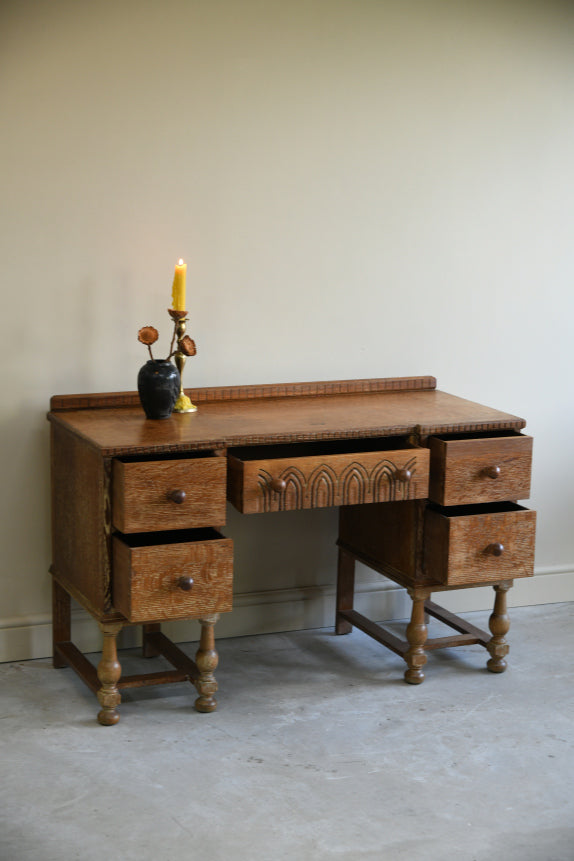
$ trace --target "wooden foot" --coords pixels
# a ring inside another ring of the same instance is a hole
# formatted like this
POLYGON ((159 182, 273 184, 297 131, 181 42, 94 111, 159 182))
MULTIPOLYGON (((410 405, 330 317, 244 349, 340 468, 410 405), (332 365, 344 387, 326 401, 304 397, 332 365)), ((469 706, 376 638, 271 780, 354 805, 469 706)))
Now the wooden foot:
POLYGON ((195 661, 200 674, 194 685, 200 695, 195 702, 196 710, 203 713, 213 712, 217 706, 217 701, 214 695, 219 687, 213 674, 218 664, 218 654, 215 648, 214 627, 219 618, 219 613, 199 620, 201 624, 201 634, 199 648, 195 657, 195 661))
POLYGON ((489 619, 489 627, 492 637, 486 646, 491 656, 487 663, 488 670, 494 673, 503 673, 507 667, 506 656, 509 650, 509 646, 505 639, 510 627, 510 622, 507 612, 507 593, 513 584, 509 582, 504 582, 494 586, 495 594, 495 601, 493 611, 489 619))
POLYGON ((58 654, 56 647, 59 643, 66 643, 71 641, 71 601, 70 596, 64 588, 54 579, 52 581, 52 593, 53 661, 53 667, 60 668, 67 666, 67 662, 58 654))
POLYGON ((354 600, 355 570, 355 558, 347 552, 340 548, 338 554, 338 565, 337 588, 335 634, 342 635, 350 633, 353 627, 350 622, 339 615, 341 611, 353 610, 354 600))
POLYGON ((143 624, 142 647, 142 655, 146 658, 150 658, 159 656, 160 652, 150 639, 148 640, 147 634, 158 633, 161 631, 161 627, 160 623, 143 624))
POLYGON ((121 696, 118 690, 117 684, 121 676, 121 667, 117 659, 116 637, 123 626, 121 622, 107 623, 103 622, 99 624, 104 637, 102 658, 98 666, 97 673, 101 686, 97 693, 98 700, 102 708, 98 715, 98 722, 105 726, 115 725, 119 720, 119 714, 117 708, 121 701, 121 696))
POLYGON ((404 655, 408 668, 404 675, 405 681, 411 684, 421 684, 425 677, 422 669, 426 663, 427 659, 424 647, 428 633, 425 621, 425 602, 430 596, 429 590, 409 590, 413 603, 411 620, 406 630, 406 636, 409 644, 409 648, 404 655))

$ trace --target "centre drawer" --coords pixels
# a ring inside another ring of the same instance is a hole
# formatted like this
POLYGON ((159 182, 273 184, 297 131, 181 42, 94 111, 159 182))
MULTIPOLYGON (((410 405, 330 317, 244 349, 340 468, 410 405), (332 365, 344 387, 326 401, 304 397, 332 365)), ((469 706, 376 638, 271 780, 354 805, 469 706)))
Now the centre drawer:
POLYGON ((429 444, 431 454, 429 496, 432 501, 445 506, 510 500, 527 499, 530 494, 530 482, 532 455, 532 437, 520 434, 502 435, 479 437, 461 435, 457 437, 430 437, 429 444))
POLYGON ((171 530, 224 525, 226 518, 226 461, 225 457, 207 456, 196 457, 180 456, 176 458, 148 460, 117 459, 113 461, 112 476, 112 519, 114 527, 124 533, 171 530))
POLYGON ((317 508, 423 498, 428 495, 429 453, 427 449, 409 447, 398 440, 379 440, 373 441, 346 441, 318 444, 250 447, 228 450, 228 499, 242 513, 254 513, 317 508))
POLYGON ((430 506, 425 510, 424 535, 424 571, 430 580, 447 585, 471 585, 512 579, 533 575, 536 513, 514 503, 496 503, 498 504, 437 508, 430 506))
POLYGON ((156 535, 113 535, 113 604, 130 622, 140 622, 193 617, 198 618, 215 613, 231 611, 232 602, 233 540, 224 537, 214 529, 202 529, 156 535))

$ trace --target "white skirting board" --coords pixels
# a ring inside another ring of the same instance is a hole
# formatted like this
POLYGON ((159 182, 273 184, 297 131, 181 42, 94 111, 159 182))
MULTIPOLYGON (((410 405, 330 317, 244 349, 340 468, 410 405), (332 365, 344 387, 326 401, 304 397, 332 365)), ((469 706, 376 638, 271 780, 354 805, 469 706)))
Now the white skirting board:
MULTIPOLYGON (((262 634, 334 626, 335 585, 318 586, 253 592, 235 595, 233 612, 223 614, 216 628, 216 638, 262 634)), ((0 619, 0 662, 18 661, 51 657, 51 617, 48 613, 34 616, 0 619)), ((574 565, 537 571, 533 578, 517 579, 508 595, 509 607, 525 606, 574 601, 574 565)), ((354 608, 375 621, 406 619, 410 614, 411 601, 405 591, 389 580, 382 579, 357 585, 354 608)), ((432 599, 452 612, 461 613, 492 609, 494 591, 489 586, 438 593, 432 599)), ((83 652, 99 652, 101 647, 101 635, 95 621, 80 607, 73 604, 72 619, 72 639, 83 652)), ((190 642, 199 640, 199 624, 194 621, 164 623, 161 629, 176 642, 190 642)), ((141 640, 141 626, 134 626, 122 630, 118 647, 125 648, 138 645, 141 640)))

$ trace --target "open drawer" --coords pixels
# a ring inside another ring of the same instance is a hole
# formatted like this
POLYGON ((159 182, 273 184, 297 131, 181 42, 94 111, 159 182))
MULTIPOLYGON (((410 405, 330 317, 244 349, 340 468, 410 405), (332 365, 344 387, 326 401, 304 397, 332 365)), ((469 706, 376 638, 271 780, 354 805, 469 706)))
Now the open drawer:
POLYGON ((363 504, 394 500, 424 498, 428 495, 429 450, 409 446, 402 440, 393 438, 377 440, 352 440, 290 445, 249 447, 228 450, 228 499, 242 513, 252 513, 319 508, 333 506, 363 504))
POLYGON ((222 526, 226 519, 226 458, 206 455, 199 456, 181 455, 152 459, 118 458, 113 461, 112 476, 112 517, 115 528, 124 533, 185 529, 207 526, 222 526))
POLYGON ((113 535, 113 604, 130 622, 140 622, 195 617, 230 611, 232 605, 233 541, 224 537, 214 529, 199 529, 158 534, 113 535))
POLYGON ((489 505, 473 505, 441 508, 430 506, 425 511, 423 561, 425 573, 430 580, 444 585, 465 586, 513 579, 533 575, 536 513, 514 503, 498 503, 489 505))
POLYGON ((506 433, 479 437, 464 434, 448 437, 437 436, 429 438, 429 447, 431 452, 429 497, 435 503, 446 506, 463 504, 525 499, 529 498, 532 455, 532 438, 527 435, 506 433))

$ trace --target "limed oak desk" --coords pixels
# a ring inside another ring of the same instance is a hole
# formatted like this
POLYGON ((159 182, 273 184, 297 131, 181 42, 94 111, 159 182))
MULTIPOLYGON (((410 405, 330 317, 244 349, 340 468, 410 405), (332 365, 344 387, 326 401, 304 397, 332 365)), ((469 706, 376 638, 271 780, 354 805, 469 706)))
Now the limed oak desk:
POLYGON ((436 390, 432 376, 268 386, 200 389, 187 392, 199 408, 196 414, 176 414, 164 421, 146 420, 135 393, 52 397, 51 405, 53 544, 53 623, 55 667, 70 665, 97 694, 101 708, 97 719, 106 726, 117 723, 121 688, 190 680, 199 692, 195 708, 206 713, 215 709, 217 655, 213 630, 220 613, 232 610, 233 543, 220 532, 225 523, 227 500, 245 514, 336 506, 340 509, 336 633, 345 635, 354 625, 405 659, 407 683, 421 683, 428 649, 479 643, 489 651, 488 669, 501 673, 506 667, 508 620, 505 594, 515 578, 533 574, 535 514, 516 503, 529 496, 532 440, 521 433, 525 420, 436 390), (357 559, 406 588, 412 598, 412 615, 404 641, 354 610, 354 567, 357 559), (429 600, 433 592, 492 584, 496 598, 487 634, 429 600), (124 625, 142 625, 144 655, 163 655, 175 669, 121 678, 115 639, 124 625), (97 619, 103 635, 103 654, 97 669, 71 641, 71 596, 97 619), (161 632, 162 620, 198 618, 202 634, 194 662, 161 632), (428 614, 446 623, 456 633, 430 641, 426 635, 428 614))

